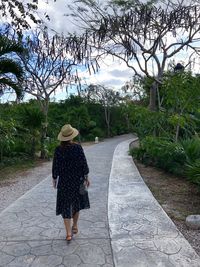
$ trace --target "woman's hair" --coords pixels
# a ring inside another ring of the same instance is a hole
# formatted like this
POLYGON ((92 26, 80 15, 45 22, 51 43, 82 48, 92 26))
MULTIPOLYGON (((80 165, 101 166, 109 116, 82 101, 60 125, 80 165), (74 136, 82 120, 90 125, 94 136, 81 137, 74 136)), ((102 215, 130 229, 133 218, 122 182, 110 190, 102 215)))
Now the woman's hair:
POLYGON ((67 141, 61 141, 60 144, 61 147, 65 147, 70 145, 74 142, 71 140, 67 141))

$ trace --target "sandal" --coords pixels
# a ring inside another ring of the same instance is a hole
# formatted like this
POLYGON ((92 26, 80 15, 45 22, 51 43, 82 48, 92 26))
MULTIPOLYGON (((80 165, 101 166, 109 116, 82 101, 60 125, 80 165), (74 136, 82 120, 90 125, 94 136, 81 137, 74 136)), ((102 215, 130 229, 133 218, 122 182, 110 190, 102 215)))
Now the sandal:
POLYGON ((78 228, 73 226, 72 225, 72 230, 73 234, 77 234, 78 232, 78 228))
POLYGON ((72 240, 72 236, 71 235, 67 235, 66 238, 67 241, 71 241, 72 240))

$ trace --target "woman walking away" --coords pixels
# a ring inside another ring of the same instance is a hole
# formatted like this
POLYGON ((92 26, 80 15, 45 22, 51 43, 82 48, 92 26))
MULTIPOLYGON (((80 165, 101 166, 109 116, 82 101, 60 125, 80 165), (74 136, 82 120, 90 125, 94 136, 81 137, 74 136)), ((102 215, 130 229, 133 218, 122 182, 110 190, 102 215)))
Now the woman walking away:
POLYGON ((87 189, 90 183, 88 177, 89 170, 85 156, 81 145, 77 144, 72 141, 79 133, 77 129, 73 128, 70 124, 65 124, 62 128, 58 136, 58 140, 61 141, 60 145, 56 148, 54 154, 52 170, 53 182, 53 187, 57 189, 56 215, 62 215, 66 231, 66 240, 70 242, 72 238, 72 234, 78 234, 78 225, 79 211, 83 209, 87 209, 91 207, 90 206, 87 189), (73 223, 71 228, 71 219, 73 219, 73 223))

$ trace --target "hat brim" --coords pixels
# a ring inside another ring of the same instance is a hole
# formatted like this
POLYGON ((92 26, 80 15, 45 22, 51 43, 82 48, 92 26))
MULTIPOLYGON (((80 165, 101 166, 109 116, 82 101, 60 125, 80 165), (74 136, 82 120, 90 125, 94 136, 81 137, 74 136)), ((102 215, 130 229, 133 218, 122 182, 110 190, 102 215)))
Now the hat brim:
POLYGON ((59 133, 57 139, 60 141, 68 141, 74 139, 79 133, 79 131, 77 129, 73 128, 73 133, 69 136, 66 137, 62 135, 62 132, 59 133))

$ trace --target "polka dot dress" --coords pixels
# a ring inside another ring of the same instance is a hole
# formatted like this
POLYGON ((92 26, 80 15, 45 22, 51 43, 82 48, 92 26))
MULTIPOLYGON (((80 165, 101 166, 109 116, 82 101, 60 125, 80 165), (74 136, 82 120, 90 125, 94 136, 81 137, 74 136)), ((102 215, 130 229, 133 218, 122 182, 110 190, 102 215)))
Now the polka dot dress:
POLYGON ((58 178, 57 189, 56 215, 62 215, 63 218, 72 218, 73 214, 81 210, 90 208, 89 198, 87 192, 84 194, 80 194, 80 186, 84 181, 84 175, 87 175, 89 173, 89 169, 87 163, 82 147, 78 144, 74 143, 70 143, 64 147, 58 146, 55 150, 53 161, 52 170, 52 174, 54 179, 58 178))

